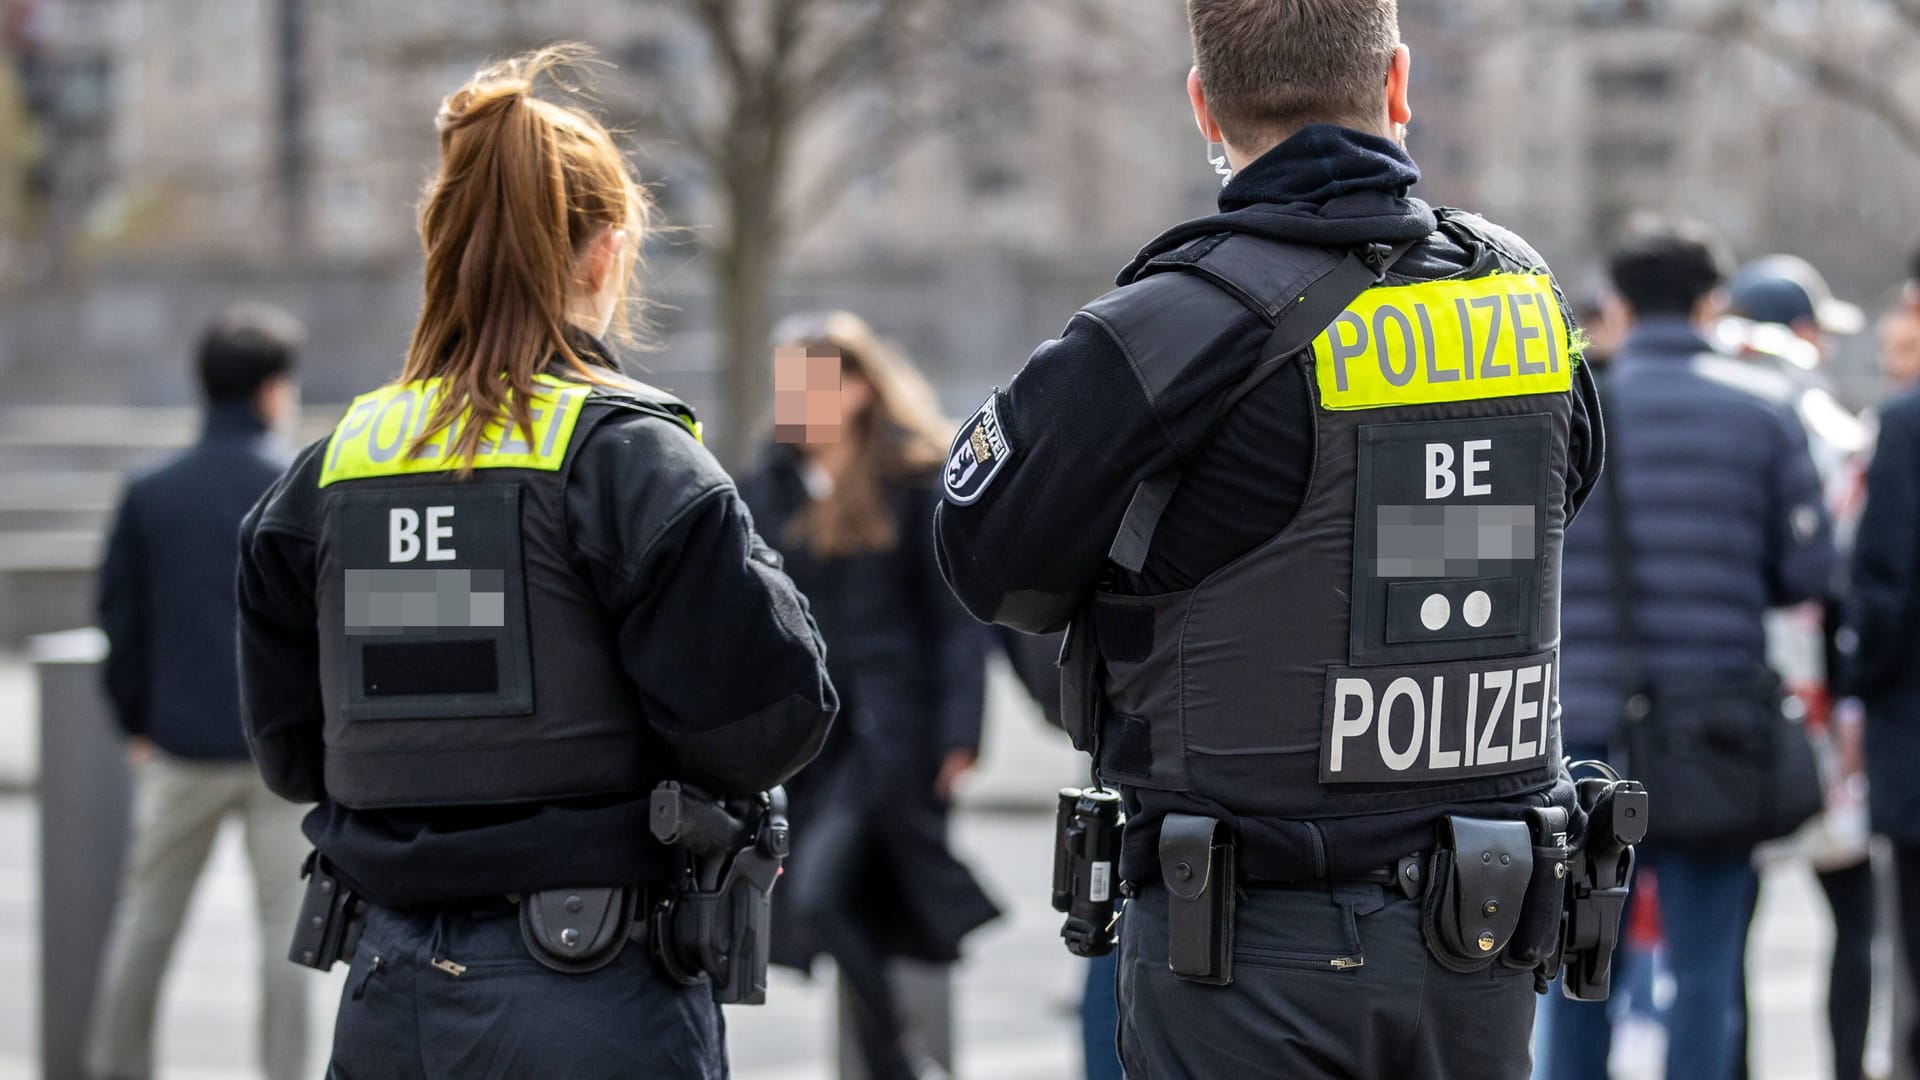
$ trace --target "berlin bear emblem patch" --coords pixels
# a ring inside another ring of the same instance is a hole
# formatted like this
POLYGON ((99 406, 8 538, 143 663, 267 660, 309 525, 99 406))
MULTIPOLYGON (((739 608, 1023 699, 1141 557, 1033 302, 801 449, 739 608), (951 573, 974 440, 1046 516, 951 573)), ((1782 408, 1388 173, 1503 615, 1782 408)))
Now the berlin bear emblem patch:
POLYGON ((944 471, 944 494, 948 502, 963 506, 976 502, 1007 463, 1012 449, 998 414, 998 405, 1002 396, 997 387, 971 418, 963 425, 952 446, 944 471))

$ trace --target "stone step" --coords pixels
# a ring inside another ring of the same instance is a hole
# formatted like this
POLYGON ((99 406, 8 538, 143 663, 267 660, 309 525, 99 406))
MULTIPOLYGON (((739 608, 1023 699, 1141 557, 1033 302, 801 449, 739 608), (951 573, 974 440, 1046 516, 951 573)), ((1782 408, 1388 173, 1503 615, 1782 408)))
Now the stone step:
POLYGON ((41 405, 0 408, 0 448, 23 446, 145 448, 180 445, 189 441, 198 430, 198 411, 187 407, 153 407, 90 405, 41 405))
POLYGON ((38 511, 90 511, 106 513, 112 510, 125 483, 124 471, 108 469, 66 469, 50 468, 38 470, 18 469, 0 473, 0 513, 20 513, 38 511))
POLYGON ((111 521, 111 507, 38 508, 30 507, 14 508, 0 505, 0 536, 22 533, 53 532, 76 532, 104 533, 111 521))
POLYGON ((0 533, 0 573, 89 571, 97 566, 104 535, 99 529, 49 529, 0 533))

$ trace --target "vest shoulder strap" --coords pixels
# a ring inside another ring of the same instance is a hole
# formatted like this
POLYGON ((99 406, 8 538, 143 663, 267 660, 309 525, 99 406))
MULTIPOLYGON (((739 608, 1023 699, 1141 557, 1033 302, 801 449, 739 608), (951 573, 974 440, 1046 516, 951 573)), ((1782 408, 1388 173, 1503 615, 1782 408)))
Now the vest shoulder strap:
MULTIPOLYGON (((1189 264, 1198 272, 1233 283, 1231 289, 1243 291, 1272 322, 1273 330, 1250 371, 1222 402, 1195 445, 1196 450, 1210 442, 1232 409, 1253 390, 1301 352, 1365 291, 1384 280, 1390 270, 1424 237, 1396 245, 1370 244, 1339 254, 1236 234, 1213 246, 1189 264), (1297 258, 1275 258, 1275 247, 1315 252, 1321 257, 1303 269, 1297 258)), ((1110 561, 1135 574, 1143 568, 1157 526, 1184 477, 1187 465, 1181 461, 1139 483, 1108 551, 1110 561)))
POLYGON ((676 395, 636 380, 621 376, 612 385, 594 385, 588 403, 646 415, 670 421, 684 428, 699 441, 703 441, 703 425, 692 408, 676 395))

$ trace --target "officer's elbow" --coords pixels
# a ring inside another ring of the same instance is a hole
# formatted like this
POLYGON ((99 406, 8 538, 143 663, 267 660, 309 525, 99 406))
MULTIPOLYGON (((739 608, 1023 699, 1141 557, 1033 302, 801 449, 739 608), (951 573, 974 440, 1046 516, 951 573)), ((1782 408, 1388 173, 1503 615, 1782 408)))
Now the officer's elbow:
POLYGON ((674 741, 680 767, 687 779, 729 795, 742 795, 760 791, 787 780, 819 754, 839 708, 831 693, 823 700, 804 695, 792 695, 738 721, 710 731, 679 735, 674 741))
POLYGON ((985 620, 1029 634, 1048 634, 1064 629, 1080 606, 1080 597, 1074 594, 1021 590, 1010 592, 1001 597, 985 620))

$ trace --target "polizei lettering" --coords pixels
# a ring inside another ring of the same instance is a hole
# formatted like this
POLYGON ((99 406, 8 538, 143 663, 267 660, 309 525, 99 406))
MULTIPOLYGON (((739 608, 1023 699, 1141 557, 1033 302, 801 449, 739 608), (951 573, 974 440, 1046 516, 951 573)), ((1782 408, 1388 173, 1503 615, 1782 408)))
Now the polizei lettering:
POLYGON ((1370 289, 1330 324, 1314 343, 1315 371, 1322 407, 1332 410, 1366 409, 1564 392, 1571 386, 1573 345, 1551 279, 1544 274, 1499 274, 1476 279, 1453 279, 1370 289))
POLYGON ((1334 668, 1329 671, 1324 708, 1320 779, 1323 783, 1429 783, 1536 769, 1550 753, 1557 702, 1554 651, 1521 658, 1392 668, 1334 668))

